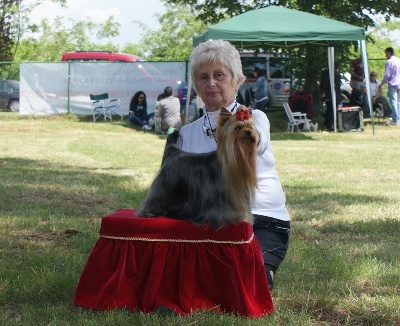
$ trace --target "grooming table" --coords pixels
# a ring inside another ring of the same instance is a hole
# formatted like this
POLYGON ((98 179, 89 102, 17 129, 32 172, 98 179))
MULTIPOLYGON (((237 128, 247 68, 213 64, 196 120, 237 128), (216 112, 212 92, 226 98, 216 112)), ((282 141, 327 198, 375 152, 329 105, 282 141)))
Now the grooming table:
POLYGON ((159 307, 166 307, 181 315, 207 310, 231 313, 241 316, 252 317, 259 317, 273 312, 273 304, 264 269, 262 256, 258 241, 254 236, 252 226, 244 222, 217 230, 196 226, 188 221, 176 220, 164 217, 148 218, 136 217, 134 210, 125 209, 117 211, 113 214, 102 218, 100 237, 91 252, 76 289, 74 305, 97 310, 109 310, 117 308, 127 308, 133 311, 152 312, 159 307))

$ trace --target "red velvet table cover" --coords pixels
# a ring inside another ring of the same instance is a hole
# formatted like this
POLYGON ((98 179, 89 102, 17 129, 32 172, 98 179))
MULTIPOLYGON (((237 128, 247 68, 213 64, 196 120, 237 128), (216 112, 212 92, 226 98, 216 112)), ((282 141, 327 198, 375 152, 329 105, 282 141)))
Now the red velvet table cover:
POLYGON ((253 233, 252 226, 244 222, 217 230, 195 226, 191 222, 161 217, 150 218, 134 217, 135 210, 124 209, 102 218, 100 237, 90 254, 76 289, 74 305, 97 310, 108 310, 118 308, 127 308, 133 311, 151 312, 162 306, 167 307, 181 315, 201 310, 208 310, 231 313, 248 317, 259 317, 273 312, 273 304, 264 270, 262 256, 259 244, 253 233))

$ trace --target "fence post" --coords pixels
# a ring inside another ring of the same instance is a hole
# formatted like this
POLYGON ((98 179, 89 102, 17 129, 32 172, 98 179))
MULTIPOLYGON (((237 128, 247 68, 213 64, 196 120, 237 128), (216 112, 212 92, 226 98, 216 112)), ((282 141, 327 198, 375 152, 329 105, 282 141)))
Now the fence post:
POLYGON ((67 111, 69 115, 70 111, 70 81, 71 73, 70 75, 71 69, 71 62, 68 62, 68 81, 67 86, 68 84, 67 89, 68 89, 67 94, 68 94, 67 97, 67 111))

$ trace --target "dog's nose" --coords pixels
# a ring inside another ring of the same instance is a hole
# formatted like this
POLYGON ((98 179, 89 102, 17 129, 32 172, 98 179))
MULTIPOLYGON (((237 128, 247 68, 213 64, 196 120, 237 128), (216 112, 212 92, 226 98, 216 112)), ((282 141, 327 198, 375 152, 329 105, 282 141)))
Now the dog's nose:
POLYGON ((252 135, 252 131, 251 130, 247 130, 246 133, 247 136, 251 136, 252 135))

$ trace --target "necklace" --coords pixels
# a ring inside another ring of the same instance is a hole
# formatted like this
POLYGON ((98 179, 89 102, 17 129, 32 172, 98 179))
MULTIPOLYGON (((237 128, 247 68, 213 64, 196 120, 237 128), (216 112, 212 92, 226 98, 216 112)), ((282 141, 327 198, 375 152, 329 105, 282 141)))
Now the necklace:
POLYGON ((208 110, 206 109, 205 108, 206 113, 204 116, 203 129, 204 133, 209 137, 213 137, 216 143, 215 130, 216 132, 216 127, 212 127, 212 125, 208 114, 208 110), (206 122, 208 120, 209 127, 207 127, 206 122))
MULTIPOLYGON (((211 138, 214 138, 215 142, 217 142, 215 134, 216 128, 216 126, 214 127, 213 128, 209 117, 208 111, 205 107, 206 114, 205 112, 203 124, 203 130, 206 135, 211 138), (209 126, 207 126, 207 120, 209 126)), ((236 101, 230 110, 232 114, 239 104, 236 101)))

